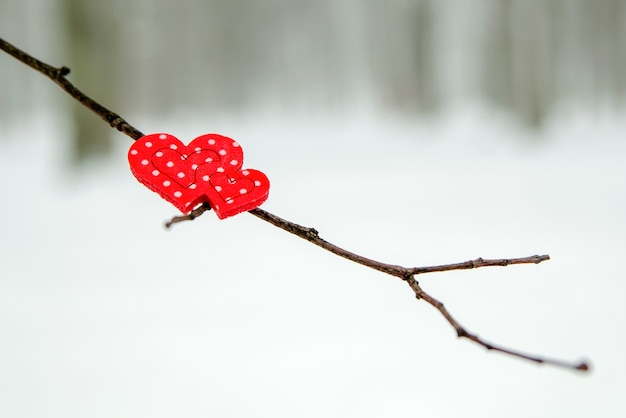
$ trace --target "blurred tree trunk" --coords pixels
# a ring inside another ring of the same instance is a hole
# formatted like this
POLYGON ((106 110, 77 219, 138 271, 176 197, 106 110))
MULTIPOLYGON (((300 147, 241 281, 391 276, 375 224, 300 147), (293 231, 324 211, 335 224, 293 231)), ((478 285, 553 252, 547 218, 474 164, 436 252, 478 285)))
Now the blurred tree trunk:
POLYGON ((555 32, 559 28, 557 20, 558 10, 551 0, 541 1, 535 0, 522 2, 513 0, 508 0, 495 3, 490 20, 482 70, 484 90, 487 96, 494 102, 511 110, 531 126, 538 127, 543 124, 554 101, 556 85, 555 54, 558 47, 555 44, 555 32))
POLYGON ((440 98, 438 93, 434 74, 435 72, 435 54, 437 53, 434 38, 435 24, 431 1, 429 0, 422 0, 417 3, 414 12, 415 26, 412 35, 415 46, 415 62, 416 96, 418 109, 423 112, 428 112, 436 110, 440 98))
MULTIPOLYGON (((105 106, 115 108, 115 94, 117 83, 115 77, 118 52, 115 27, 110 16, 112 5, 107 2, 92 2, 80 0, 64 0, 63 6, 65 19, 66 44, 72 81, 92 97, 97 97, 105 106)), ((110 128, 78 103, 73 103, 71 115, 74 129, 73 138, 73 161, 79 163, 89 157, 107 154, 111 148, 110 128)))
POLYGON ((419 0, 408 2, 395 0, 391 2, 367 3, 369 36, 370 62, 375 87, 384 103, 396 109, 408 109, 426 113, 436 109, 440 98, 435 74, 436 70, 434 56, 437 52, 434 36, 434 14, 431 0, 419 0))

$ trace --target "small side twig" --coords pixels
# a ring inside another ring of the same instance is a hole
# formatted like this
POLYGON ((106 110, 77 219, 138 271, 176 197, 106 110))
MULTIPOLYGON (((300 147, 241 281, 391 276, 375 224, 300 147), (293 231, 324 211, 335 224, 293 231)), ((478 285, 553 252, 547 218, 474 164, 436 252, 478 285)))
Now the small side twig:
POLYGON ((443 303, 431 296, 422 289, 416 280, 410 279, 408 283, 415 293, 418 299, 422 299, 439 311, 446 320, 455 330, 459 338, 465 338, 483 347, 488 350, 502 353, 508 355, 540 364, 548 364, 554 366, 581 371, 588 371, 590 367, 589 364, 583 361, 579 362, 568 362, 557 359, 548 358, 529 354, 493 344, 468 331, 454 318, 446 308, 443 303))
MULTIPOLYGON (((498 352, 533 362, 581 371, 590 370, 586 362, 574 363, 531 355, 490 343, 468 331, 455 320, 442 303, 423 290, 415 278, 418 274, 464 269, 470 269, 491 266, 505 266, 515 264, 539 263, 549 259, 549 255, 537 255, 528 257, 508 259, 486 259, 480 258, 464 262, 444 265, 408 268, 376 261, 348 251, 321 238, 316 229, 302 226, 274 215, 264 210, 258 208, 249 212, 254 216, 339 256, 354 262, 399 278, 407 282, 418 299, 422 299, 439 311, 440 313, 455 330, 458 337, 467 339, 489 350, 498 352)), ((74 86, 66 77, 70 71, 66 66, 56 68, 37 59, 0 38, 0 49, 49 78, 75 99, 92 111, 111 126, 135 140, 144 135, 118 115, 96 102, 74 86)), ((169 228, 176 223, 195 219, 211 208, 208 204, 203 204, 187 215, 174 217, 164 225, 169 228)))
POLYGON ((420 267, 416 267, 408 269, 409 273, 413 275, 435 272, 440 272, 444 271, 468 269, 472 269, 491 266, 506 266, 516 264, 537 264, 550 259, 549 255, 536 255, 527 257, 508 259, 486 259, 480 258, 464 262, 444 265, 420 267))
POLYGON ((164 225, 168 230, 173 224, 185 221, 190 221, 202 215, 206 211, 211 210, 210 203, 204 202, 199 206, 191 211, 188 215, 176 216, 164 224, 164 225))

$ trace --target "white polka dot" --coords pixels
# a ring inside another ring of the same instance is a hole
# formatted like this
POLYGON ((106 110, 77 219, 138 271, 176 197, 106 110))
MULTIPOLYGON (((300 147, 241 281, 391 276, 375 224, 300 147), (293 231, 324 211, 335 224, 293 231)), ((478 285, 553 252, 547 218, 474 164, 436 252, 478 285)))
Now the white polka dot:
POLYGON ((152 147, 153 143, 152 145, 152 142, 147 142, 146 141, 145 146, 149 148, 152 147))
POLYGON ((181 160, 183 160, 187 158, 189 156, 187 154, 183 154, 182 156, 181 154, 181 160))
POLYGON ((233 147, 238 147, 241 145, 239 144, 238 144, 235 140, 232 144, 233 147))
POLYGON ((189 189, 196 189, 197 185, 194 183, 193 185, 192 183, 189 187, 189 189))
POLYGON ((248 191, 244 188, 243 188, 239 190, 240 194, 246 194, 247 192, 248 191))
POLYGON ((198 168, 198 165, 196 164, 192 164, 192 166, 191 166, 193 170, 194 170, 198 168))
POLYGON ((206 162, 208 163, 213 162, 213 159, 209 157, 210 158, 206 158, 205 161, 206 162))
POLYGON ((134 149, 130 151, 131 155, 137 155, 138 153, 138 151, 134 149))
POLYGON ((261 182, 258 180, 257 179, 254 183, 257 187, 261 185, 261 182))
POLYGON ((231 160, 230 164, 234 166, 236 166, 238 163, 238 161, 233 159, 234 160, 231 160))
POLYGON ((158 176, 160 174, 158 170, 153 170, 152 172, 153 176, 158 176))
POLYGON ((200 152, 201 150, 201 148, 200 147, 196 147, 194 150, 196 151, 194 152, 200 152))
POLYGON ((176 191, 174 194, 175 197, 180 198, 182 195, 183 194, 179 191, 176 191))
POLYGON ((174 166, 174 163, 171 161, 169 161, 166 163, 167 167, 171 167, 170 168, 174 166))
POLYGON ((163 140, 167 138, 167 135, 163 134, 162 133, 159 137, 159 139, 163 140))
POLYGON ((229 198, 226 199, 226 203, 228 204, 232 204, 233 203, 233 199, 229 197, 229 198))
POLYGON ((220 186, 215 186, 215 190, 218 192, 221 192, 222 191, 222 187, 220 186))
POLYGON ((209 139, 208 143, 211 145, 213 145, 217 142, 213 139, 209 139))
POLYGON ((221 173, 224 172, 224 168, 222 167, 218 167, 216 171, 221 173))
POLYGON ((163 186, 165 187, 169 187, 171 184, 172 183, 168 180, 167 180, 163 182, 163 186))
POLYGON ((185 177, 185 173, 181 172, 180 172, 176 175, 180 178, 184 178, 185 177))
POLYGON ((219 151, 219 154, 223 156, 226 155, 227 151, 226 153, 226 150, 223 149, 219 151))
POLYGON ((171 149, 176 150, 177 148, 178 147, 174 144, 171 144, 170 147, 171 149))
POLYGON ((145 159, 141 161, 141 164, 144 165, 148 165, 149 161, 146 159, 145 159))
POLYGON ((244 176, 248 176, 249 175, 249 171, 247 170, 243 170, 242 173, 244 176))
POLYGON ((164 154, 160 151, 158 151, 158 152, 154 154, 158 157, 162 157, 163 155, 164 154))
POLYGON ((209 176, 208 175, 205 175, 201 178, 206 182, 210 181, 209 180, 209 176))

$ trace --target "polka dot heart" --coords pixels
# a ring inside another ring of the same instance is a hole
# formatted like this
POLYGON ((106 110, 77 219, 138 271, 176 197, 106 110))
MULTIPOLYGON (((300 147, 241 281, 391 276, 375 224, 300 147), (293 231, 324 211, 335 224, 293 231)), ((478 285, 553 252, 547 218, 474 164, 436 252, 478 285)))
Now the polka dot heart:
POLYGON ((174 136, 163 133, 145 135, 131 146, 128 155, 131 171, 140 182, 174 205, 182 212, 186 214, 203 202, 208 202, 219 218, 223 219, 256 208, 267 199, 269 191, 269 180, 262 172, 251 169, 242 169, 243 159, 243 151, 240 145, 230 138, 216 134, 202 135, 185 145, 174 136))

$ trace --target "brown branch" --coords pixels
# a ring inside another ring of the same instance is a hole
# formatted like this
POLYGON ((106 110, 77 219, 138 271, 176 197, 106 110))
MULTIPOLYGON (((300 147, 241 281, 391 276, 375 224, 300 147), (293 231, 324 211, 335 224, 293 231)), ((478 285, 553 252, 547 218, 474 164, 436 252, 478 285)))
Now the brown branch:
POLYGON ((187 215, 177 216, 174 217, 169 221, 165 223, 165 227, 169 229, 173 224, 186 221, 190 221, 202 215, 206 211, 211 209, 209 203, 205 202, 193 210, 187 215))
MULTIPOLYGON (((422 299, 439 311, 442 315, 455 330, 458 337, 465 338, 487 349, 534 362, 587 372, 589 366, 585 363, 572 363, 525 354, 521 352, 492 344, 469 332, 455 320, 441 302, 426 293, 415 279, 416 274, 493 266, 507 266, 513 264, 539 263, 549 259, 548 255, 538 255, 522 258, 489 260, 480 258, 464 262, 445 265, 409 268, 385 263, 367 258, 344 249, 321 238, 316 229, 302 226, 274 215, 260 208, 249 211, 251 214, 271 224, 341 257, 365 266, 402 279, 408 283, 418 299, 422 299)), ((144 135, 118 115, 96 102, 74 86, 66 77, 70 71, 66 66, 56 68, 37 59, 0 38, 0 49, 49 78, 75 99, 96 114, 110 125, 135 140, 144 135)), ((187 215, 174 217, 164 225, 168 228, 176 223, 195 219, 211 208, 208 204, 204 203, 187 215)))
POLYGON ((0 38, 0 49, 49 78, 76 100, 89 109, 105 121, 112 127, 120 131, 135 140, 141 138, 144 134, 124 120, 122 117, 96 102, 74 86, 66 77, 70 73, 70 69, 64 66, 57 68, 43 62, 35 58, 11 44, 0 38))
POLYGON ((271 224, 310 242, 330 252, 354 262, 391 275, 399 278, 406 279, 418 274, 484 267, 491 266, 505 266, 515 264, 527 264, 532 263, 537 264, 543 261, 549 260, 549 255, 536 255, 522 258, 506 259, 492 259, 494 260, 480 258, 464 262, 444 265, 408 268, 402 266, 389 264, 367 258, 344 249, 321 238, 316 229, 299 225, 281 218, 262 209, 258 208, 248 212, 255 216, 271 224))
POLYGON ((494 266, 506 266, 514 264, 536 264, 550 259, 549 255, 537 255, 528 257, 509 259, 485 259, 481 258, 464 262, 444 265, 410 268, 388 264, 369 259, 344 249, 321 238, 316 229, 299 225, 281 218, 257 207, 250 213, 280 228, 339 256, 354 262, 391 275, 401 278, 406 281, 415 293, 416 297, 424 300, 439 311, 442 315, 455 330, 458 337, 465 338, 489 350, 496 351, 526 360, 542 364, 549 364, 555 366, 582 371, 586 371, 590 368, 586 362, 573 363, 526 354, 519 351, 496 345, 488 342, 468 331, 452 316, 442 303, 423 290, 414 276, 418 274, 494 266))
POLYGON ((422 289, 417 281, 412 278, 408 280, 409 285, 415 293, 418 299, 422 299, 439 311, 442 315, 455 330, 459 338, 465 338, 472 341, 488 350, 498 352, 540 364, 548 364, 554 366, 581 371, 588 371, 590 367, 587 363, 583 361, 575 363, 533 355, 493 344, 466 330, 449 312, 445 307, 443 303, 431 296, 422 289))
POLYGON ((413 275, 435 272, 439 272, 452 270, 471 269, 492 266, 506 266, 516 264, 536 264, 550 259, 549 255, 534 255, 534 256, 510 259, 486 259, 480 258, 464 262, 444 265, 421 267, 416 267, 408 269, 409 273, 413 275))
POLYGON ((348 251, 319 237, 319 233, 316 229, 302 226, 298 224, 288 221, 259 208, 257 208, 248 212, 269 223, 286 231, 310 242, 330 252, 354 262, 397 277, 405 278, 407 270, 400 266, 388 264, 373 260, 348 251))

